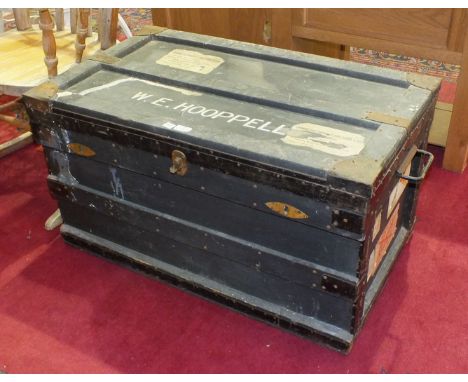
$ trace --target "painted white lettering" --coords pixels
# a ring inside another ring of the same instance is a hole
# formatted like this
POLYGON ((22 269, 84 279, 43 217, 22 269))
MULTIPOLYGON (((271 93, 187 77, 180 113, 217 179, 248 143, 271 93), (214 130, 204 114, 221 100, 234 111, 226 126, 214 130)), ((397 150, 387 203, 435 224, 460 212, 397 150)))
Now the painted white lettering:
POLYGON ((217 114, 213 116, 212 115, 212 119, 219 118, 230 118, 234 116, 234 114, 230 112, 222 111, 217 114))
POLYGON ((193 107, 194 107, 194 104, 191 104, 184 103, 180 104, 174 107, 173 110, 183 109, 181 110, 184 112, 193 107))
POLYGON ((271 131, 272 133, 280 135, 284 135, 286 134, 280 131, 285 127, 287 126, 283 124, 283 125, 278 126, 278 127, 271 131))
POLYGON ((207 109, 203 106, 194 106, 188 110, 188 113, 193 114, 198 114, 202 113, 207 109))
POLYGON ((230 123, 234 121, 243 122, 249 121, 250 119, 249 117, 242 115, 235 115, 235 116, 231 118, 226 122, 230 123))
POLYGON ((138 99, 136 100, 140 101, 144 100, 153 96, 152 94, 142 93, 144 92, 139 92, 132 96, 132 99, 138 99))
MULTIPOLYGON (((260 122, 264 122, 264 120, 254 118, 244 124, 243 126, 253 128, 257 128, 257 127, 256 124, 258 124, 260 122)), ((258 127, 259 130, 261 128, 259 127, 258 127)))
POLYGON ((172 102, 173 100, 169 98, 165 98, 163 97, 151 102, 152 105, 161 106, 165 106, 167 105, 163 105, 168 102, 172 102))
POLYGON ((204 111, 200 114, 204 117, 211 117, 218 114, 219 112, 218 110, 214 109, 208 109, 204 111))

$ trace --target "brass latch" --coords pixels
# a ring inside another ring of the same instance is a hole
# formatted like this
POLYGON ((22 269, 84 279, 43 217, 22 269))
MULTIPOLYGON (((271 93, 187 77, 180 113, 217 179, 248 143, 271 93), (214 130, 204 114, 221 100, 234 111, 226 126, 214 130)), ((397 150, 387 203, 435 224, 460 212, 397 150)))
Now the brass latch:
POLYGON ((172 159, 172 165, 169 170, 172 174, 176 174, 182 176, 184 176, 188 170, 187 161, 186 157, 184 153, 178 150, 173 150, 171 155, 172 159))

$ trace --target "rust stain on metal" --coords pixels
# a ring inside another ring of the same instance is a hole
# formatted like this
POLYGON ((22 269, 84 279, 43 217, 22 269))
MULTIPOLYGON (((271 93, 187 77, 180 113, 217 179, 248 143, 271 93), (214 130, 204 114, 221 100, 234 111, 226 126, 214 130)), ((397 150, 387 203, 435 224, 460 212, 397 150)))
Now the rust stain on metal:
POLYGON ((407 73, 406 77, 408 82, 415 86, 432 91, 436 90, 440 85, 441 83, 441 79, 439 78, 427 75, 423 75, 418 73, 407 73))
POLYGON ((293 219, 307 219, 308 215, 302 211, 293 206, 286 203, 280 202, 268 202, 264 204, 272 210, 277 213, 283 216, 293 219))
POLYGON ((95 151, 93 150, 89 147, 85 145, 78 143, 71 143, 66 146, 72 151, 72 152, 78 155, 86 157, 90 157, 96 155, 95 151))
POLYGON ((409 128, 411 124, 411 120, 406 118, 401 117, 373 111, 370 111, 366 113, 365 118, 366 119, 385 124, 393 125, 401 127, 407 129, 409 128))

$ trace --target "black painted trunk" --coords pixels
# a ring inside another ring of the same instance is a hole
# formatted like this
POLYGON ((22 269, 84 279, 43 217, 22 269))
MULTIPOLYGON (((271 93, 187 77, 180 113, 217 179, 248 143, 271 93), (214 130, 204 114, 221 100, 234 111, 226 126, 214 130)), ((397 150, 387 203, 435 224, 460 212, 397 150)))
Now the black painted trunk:
POLYGON ((132 38, 26 94, 24 100, 30 116, 36 141, 43 145, 49 169, 49 189, 58 202, 64 221, 61 234, 69 243, 131 265, 191 291, 343 351, 348 351, 400 250, 413 227, 419 182, 403 180, 401 175, 418 176, 426 166, 419 150, 425 148, 439 83, 424 77, 260 46, 168 30, 147 36, 132 38))

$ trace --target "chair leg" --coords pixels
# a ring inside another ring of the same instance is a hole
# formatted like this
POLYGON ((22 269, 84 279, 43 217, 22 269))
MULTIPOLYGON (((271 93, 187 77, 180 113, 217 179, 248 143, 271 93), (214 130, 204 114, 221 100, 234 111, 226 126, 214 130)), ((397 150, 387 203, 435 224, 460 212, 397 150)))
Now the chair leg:
POLYGON ((57 29, 57 31, 63 31, 65 22, 64 21, 64 12, 63 8, 55 8, 55 21, 57 29))
POLYGON ((70 8, 70 29, 72 34, 75 34, 77 31, 77 23, 78 13, 76 8, 70 8))
POLYGON ((40 19, 39 24, 40 28, 42 31, 42 38, 43 48, 45 55, 44 61, 46 65, 48 72, 49 78, 57 76, 57 68, 58 60, 56 56, 56 45, 55 38, 53 33, 54 23, 48 9, 40 9, 39 12, 40 19))
POLYGON ((17 30, 19 31, 23 31, 31 28, 32 27, 29 16, 29 9, 25 8, 13 8, 13 11, 17 30))
POLYGON ((85 37, 93 37, 92 19, 91 11, 88 17, 88 25, 87 36, 85 37))
POLYGON ((84 49, 85 49, 86 45, 85 43, 88 31, 88 22, 89 18, 90 10, 89 8, 79 8, 79 14, 78 19, 79 25, 77 29, 77 34, 75 43, 76 55, 76 63, 80 63, 82 59, 84 49))
POLYGON ((29 144, 33 142, 32 134, 30 131, 23 133, 17 137, 4 143, 0 144, 0 158, 1 158, 19 149, 24 147, 29 144))
POLYGON ((100 19, 98 20, 99 24, 100 34, 101 49, 105 50, 116 44, 117 29, 118 19, 118 8, 101 8, 100 11, 100 19))

